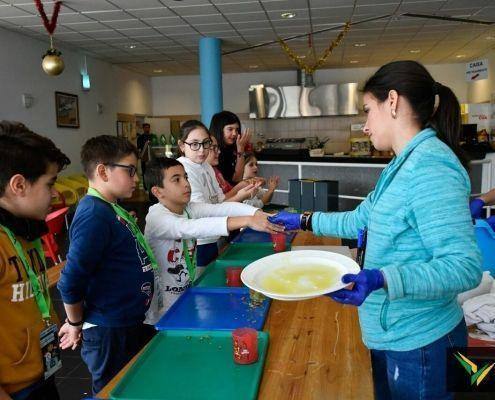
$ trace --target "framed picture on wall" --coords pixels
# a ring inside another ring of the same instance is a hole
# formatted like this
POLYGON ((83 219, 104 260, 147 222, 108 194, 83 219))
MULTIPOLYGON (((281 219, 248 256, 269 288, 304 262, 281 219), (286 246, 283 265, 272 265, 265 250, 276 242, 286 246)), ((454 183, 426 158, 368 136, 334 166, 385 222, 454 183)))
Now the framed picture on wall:
POLYGON ((57 127, 72 128, 80 128, 79 115, 78 100, 78 96, 76 95, 60 92, 55 92, 55 96, 56 116, 57 127))

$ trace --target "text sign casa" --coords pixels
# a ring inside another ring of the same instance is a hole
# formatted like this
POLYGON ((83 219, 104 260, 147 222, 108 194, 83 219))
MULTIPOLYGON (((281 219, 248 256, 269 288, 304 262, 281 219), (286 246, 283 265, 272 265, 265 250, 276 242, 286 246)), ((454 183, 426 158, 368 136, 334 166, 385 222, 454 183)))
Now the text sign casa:
POLYGON ((479 80, 488 79, 488 59, 483 59, 481 60, 477 60, 470 62, 466 64, 466 81, 470 82, 479 80))

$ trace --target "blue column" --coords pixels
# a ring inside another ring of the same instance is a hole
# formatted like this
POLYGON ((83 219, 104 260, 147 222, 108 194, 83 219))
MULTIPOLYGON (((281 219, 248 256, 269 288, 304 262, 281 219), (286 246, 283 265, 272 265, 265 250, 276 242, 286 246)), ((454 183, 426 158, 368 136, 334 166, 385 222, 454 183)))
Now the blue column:
POLYGON ((211 119, 214 114, 223 110, 222 68, 221 43, 221 39, 206 37, 200 38, 199 49, 200 79, 201 105, 201 119, 204 124, 209 127, 211 119))

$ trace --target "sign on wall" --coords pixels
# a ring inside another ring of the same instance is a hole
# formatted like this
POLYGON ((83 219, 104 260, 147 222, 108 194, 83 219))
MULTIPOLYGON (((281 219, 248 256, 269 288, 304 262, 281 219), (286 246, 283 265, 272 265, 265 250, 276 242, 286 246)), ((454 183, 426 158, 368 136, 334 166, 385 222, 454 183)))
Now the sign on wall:
POLYGON ((479 80, 488 79, 488 59, 483 59, 481 60, 477 60, 470 62, 466 64, 466 81, 470 82, 479 80))

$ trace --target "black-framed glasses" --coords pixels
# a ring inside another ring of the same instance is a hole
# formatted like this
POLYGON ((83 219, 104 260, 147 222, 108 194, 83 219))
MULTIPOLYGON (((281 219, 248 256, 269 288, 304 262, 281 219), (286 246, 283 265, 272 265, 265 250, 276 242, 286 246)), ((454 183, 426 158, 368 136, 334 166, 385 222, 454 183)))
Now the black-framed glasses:
POLYGON ((182 143, 189 145, 191 150, 193 151, 197 151, 202 147, 206 150, 210 149, 211 146, 212 148, 212 141, 210 140, 206 140, 202 142, 191 142, 193 143, 185 142, 182 143))
POLYGON ((219 150, 219 146, 215 144, 212 144, 210 147, 210 149, 214 151, 214 152, 218 152, 219 150))
POLYGON ((127 169, 130 177, 134 177, 137 171, 137 170, 136 166, 132 165, 126 165, 115 163, 107 163, 109 164, 104 164, 113 167, 118 167, 127 169))

